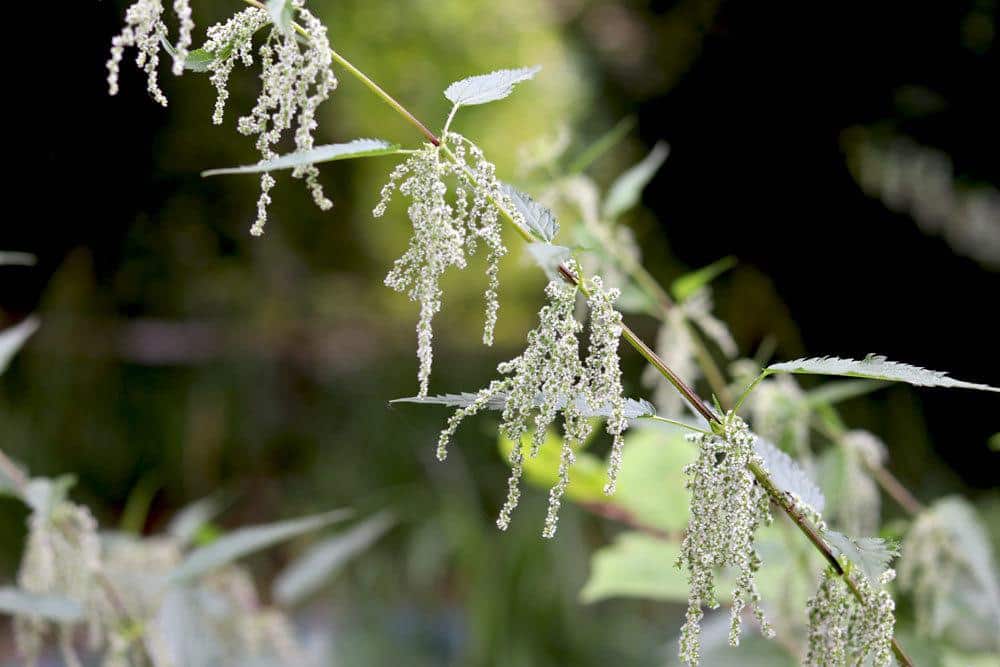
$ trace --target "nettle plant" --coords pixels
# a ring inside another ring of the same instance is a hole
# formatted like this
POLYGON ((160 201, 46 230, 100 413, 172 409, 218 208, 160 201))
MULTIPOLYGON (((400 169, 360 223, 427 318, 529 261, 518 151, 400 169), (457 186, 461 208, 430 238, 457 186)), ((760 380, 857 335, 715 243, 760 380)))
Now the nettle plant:
MULTIPOLYGON (((583 599, 628 595, 687 601, 687 613, 678 641, 680 661, 695 666, 714 645, 717 622, 705 612, 729 604, 728 645, 739 646, 746 615, 754 618, 762 634, 810 665, 913 663, 895 637, 894 560, 901 554, 895 541, 878 537, 881 491, 915 517, 905 539, 898 586, 913 596, 918 628, 940 638, 970 609, 986 611, 987 641, 972 650, 995 650, 1000 603, 995 565, 984 532, 966 501, 952 497, 925 509, 887 470, 886 447, 872 434, 847 428, 836 413, 835 403, 890 383, 1000 391, 873 355, 857 360, 823 357, 766 365, 767 352, 755 360, 741 358, 727 326, 713 315, 709 283, 733 264, 728 258, 662 287, 642 265, 640 249, 620 217, 632 207, 669 152, 662 143, 604 192, 583 172, 629 128, 621 125, 568 165, 562 158, 569 141, 564 135, 529 148, 524 163, 550 175, 537 200, 498 178, 495 168, 475 142, 450 129, 461 107, 500 101, 538 73, 538 67, 502 70, 457 81, 443 91, 452 107, 437 135, 332 47, 325 28, 300 0, 251 1, 230 19, 209 28, 202 48, 192 49, 191 11, 186 0, 172 3, 179 34, 169 37, 163 0, 138 0, 127 10, 123 31, 113 39, 108 68, 109 93, 117 93, 120 63, 133 53, 155 101, 168 104, 157 80, 161 52, 170 56, 173 73, 206 73, 217 94, 211 122, 221 124, 229 97, 227 82, 236 65, 260 67, 261 91, 255 106, 237 122, 239 133, 254 137, 261 160, 254 165, 208 171, 205 175, 259 173, 261 192, 251 234, 263 233, 276 170, 303 179, 320 209, 331 207, 316 178, 320 162, 397 155, 403 160, 391 170, 372 214, 382 218, 396 195, 404 199, 412 233, 408 247, 388 272, 384 284, 419 303, 417 396, 396 400, 456 407, 436 443, 441 461, 462 421, 488 409, 500 411, 500 445, 511 466, 507 495, 495 523, 505 531, 520 500, 522 478, 551 487, 542 536, 555 538, 563 500, 624 522, 631 530, 597 553, 583 599), (508 253, 501 232, 509 224, 548 277, 544 305, 520 355, 497 366, 499 377, 477 392, 431 396, 433 320, 444 304, 440 279, 449 268, 463 269, 480 248, 486 249, 483 342, 490 346, 500 310, 499 263, 508 253), (356 78, 421 134, 424 142, 411 149, 369 138, 316 146, 317 109, 337 87, 334 67, 356 78), (642 379, 656 402, 624 397, 619 357, 622 340, 649 363, 642 379), (661 325, 654 350, 623 321, 623 311, 654 317, 661 325), (606 466, 586 448, 601 421, 612 442, 606 466), (848 377, 806 392, 794 380, 794 374, 848 377), (572 248, 554 243, 560 231, 553 209, 574 220, 572 248), (688 501, 683 516, 666 500, 671 476, 688 501), (715 399, 705 402, 692 386, 703 380, 715 399), (275 147, 290 135, 296 150, 280 156, 275 147), (677 432, 687 430, 692 448, 678 443, 677 432), (836 497, 829 505, 815 478, 836 497), (673 467, 662 457, 684 458, 685 465, 673 467)), ((67 657, 72 655, 73 630, 86 618, 97 640, 110 646, 108 664, 195 664, 163 661, 154 623, 169 603, 160 596, 142 604, 138 623, 105 591, 108 548, 100 543, 88 512, 66 500, 64 482, 31 479, 3 458, 6 484, 31 506, 31 533, 18 588, 2 592, 3 608, 17 615, 20 646, 29 657, 36 655, 44 629, 56 626, 67 657)), ((168 578, 189 577, 188 595, 226 587, 206 575, 225 556, 226 563, 247 550, 221 540, 192 552, 168 578)), ((262 546, 334 520, 328 515, 265 530, 273 539, 245 539, 237 544, 262 546)), ((165 542, 175 561, 184 543, 165 542)))

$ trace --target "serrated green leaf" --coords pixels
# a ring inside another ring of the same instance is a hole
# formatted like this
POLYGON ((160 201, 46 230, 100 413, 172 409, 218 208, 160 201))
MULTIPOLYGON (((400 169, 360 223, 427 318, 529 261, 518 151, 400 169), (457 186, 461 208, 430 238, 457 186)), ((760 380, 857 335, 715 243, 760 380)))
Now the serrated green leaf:
POLYGON ((591 559, 591 570, 586 583, 580 593, 581 600, 586 604, 613 597, 630 597, 679 602, 686 601, 688 596, 688 583, 685 575, 672 566, 680 552, 680 546, 677 542, 662 540, 640 532, 627 532, 618 536, 614 543, 598 550, 591 559))
POLYGON ((172 584, 179 584, 190 581, 252 553, 329 525, 335 522, 344 520, 353 514, 350 510, 335 510, 322 514, 258 526, 239 529, 230 533, 207 545, 194 550, 169 574, 168 581, 172 584))
POLYGON ((272 589, 272 594, 275 600, 284 605, 294 605, 320 589, 349 561, 365 551, 395 523, 395 519, 387 512, 382 512, 341 533, 321 541, 307 550, 304 554, 287 566, 275 579, 272 589))
POLYGON ((611 185, 605 198, 603 209, 604 218, 612 219, 616 218, 639 203, 642 192, 662 165, 669 154, 669 146, 664 142, 658 142, 647 156, 641 161, 620 175, 611 185))
POLYGON ((291 0, 268 0, 266 7, 272 23, 278 29, 285 34, 291 34, 293 18, 293 8, 291 0))
POLYGON ((828 375, 865 378, 879 380, 904 382, 915 386, 963 388, 995 392, 1000 392, 1000 388, 953 379, 943 372, 930 370, 912 365, 891 361, 880 355, 870 354, 862 360, 845 359, 833 357, 805 358, 771 365, 765 370, 769 373, 783 372, 788 373, 828 375))
POLYGON ((888 569, 890 562, 899 554, 898 545, 881 538, 870 537, 854 538, 832 530, 823 530, 822 536, 835 553, 843 557, 872 582, 877 584, 878 578, 888 569))
POLYGON ((12 359, 31 335, 36 331, 39 325, 39 320, 35 317, 29 317, 19 323, 0 332, 0 374, 4 373, 12 359))
POLYGON ((506 183, 501 183, 501 189, 511 202, 521 218, 524 225, 531 234, 544 243, 550 243, 558 233, 559 227, 554 214, 548 208, 537 202, 529 195, 506 183))
POLYGON ((197 72, 205 72, 209 71, 209 65, 216 59, 216 55, 201 48, 190 50, 184 64, 185 69, 197 72))
MULTIPOLYGON (((444 405, 454 407, 467 407, 475 400, 476 394, 466 392, 459 394, 450 394, 422 397, 415 396, 390 400, 390 404, 399 403, 411 403, 444 405)), ((636 419, 655 415, 655 408, 646 399, 637 399, 625 398, 624 412, 626 419, 636 419)), ((583 417, 608 417, 611 413, 611 404, 607 402, 599 406, 592 406, 581 397, 576 400, 577 407, 583 417)), ((506 394, 500 393, 489 399, 484 409, 497 410, 503 410, 506 399, 506 394)), ((543 396, 540 392, 536 397, 535 402, 540 406, 543 402, 543 396)), ((559 409, 566 403, 563 399, 556 404, 559 409)))
POLYGON ((338 160, 397 154, 401 146, 377 139, 356 139, 350 142, 320 146, 310 150, 291 153, 269 160, 262 161, 254 165, 207 170, 201 173, 203 177, 227 174, 248 174, 295 168, 301 166, 338 160))
POLYGON ((709 265, 679 277, 671 285, 671 292, 677 301, 684 301, 717 278, 717 277, 735 266, 737 262, 736 257, 728 256, 714 262, 709 265))
POLYGON ((0 592, 0 612, 15 616, 22 616, 35 617, 59 623, 74 623, 83 619, 83 608, 79 603, 73 600, 59 596, 35 594, 19 588, 9 587, 1 587, 0 592))
POLYGON ((457 106, 466 106, 483 104, 505 98, 511 94, 515 85, 532 78, 542 68, 539 66, 523 68, 499 70, 486 74, 469 77, 455 82, 449 85, 444 94, 447 99, 457 106))

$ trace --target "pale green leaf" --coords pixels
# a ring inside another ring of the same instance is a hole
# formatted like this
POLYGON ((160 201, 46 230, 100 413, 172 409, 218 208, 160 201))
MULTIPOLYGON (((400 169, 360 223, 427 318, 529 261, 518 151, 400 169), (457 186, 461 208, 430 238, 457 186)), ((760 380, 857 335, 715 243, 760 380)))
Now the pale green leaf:
POLYGON ((613 544, 600 548, 591 559, 591 572, 580 594, 581 601, 588 603, 615 597, 629 597, 678 602, 686 602, 688 594, 688 583, 685 575, 672 566, 680 552, 680 546, 677 542, 662 540, 640 532, 627 532, 618 536, 613 544))
POLYGON ((502 183, 501 188, 513 205, 517 213, 519 213, 524 225, 531 234, 544 243, 550 243, 558 233, 559 226, 554 215, 551 210, 536 201, 527 194, 508 184, 502 183))
POLYGON ((810 407, 825 406, 830 406, 853 398, 862 396, 887 386, 887 383, 867 380, 842 380, 827 382, 819 387, 806 393, 806 402, 810 407))
POLYGON ((272 23, 277 29, 286 34, 291 34, 293 19, 293 8, 291 0, 268 0, 266 6, 269 15, 272 23))
POLYGON ((795 494, 799 499, 813 507, 818 512, 822 512, 825 506, 825 499, 821 490, 800 465, 787 454, 768 441, 757 436, 754 445, 755 451, 760 455, 764 462, 764 466, 779 489, 795 494))
POLYGON ((170 583, 177 584, 189 581, 255 552, 346 519, 353 513, 349 510, 336 510, 322 514, 258 526, 239 529, 228 534, 207 545, 194 550, 169 575, 170 583))
POLYGON ((883 572, 887 570, 892 560, 899 555, 898 546, 894 543, 881 538, 870 537, 854 538, 832 530, 823 530, 822 536, 835 553, 843 557, 872 582, 876 583, 883 572))
POLYGON ((35 617, 59 623, 72 623, 82 620, 83 614, 83 608, 79 603, 73 600, 59 596, 35 594, 19 588, 9 587, 1 587, 0 592, 0 612, 14 616, 35 617))
POLYGON ((737 262, 735 257, 727 256, 699 269, 677 278, 671 285, 671 292, 677 301, 684 301, 704 287, 708 285, 720 275, 735 266, 737 262))
POLYGON ((227 174, 243 174, 267 172, 338 160, 397 154, 400 150, 400 146, 378 139, 356 139, 349 142, 320 146, 307 151, 300 151, 284 155, 252 165, 228 168, 222 168, 203 171, 202 176, 211 176, 227 174))
POLYGON ((930 370, 907 364, 887 360, 885 356, 870 354, 862 360, 845 359, 834 357, 827 357, 800 359, 771 365, 766 369, 767 373, 783 372, 788 373, 828 375, 866 378, 877 380, 904 382, 915 386, 964 388, 996 392, 1000 392, 1000 388, 953 379, 943 372, 930 370))
POLYGON ((620 175, 611 185, 605 198, 603 209, 603 213, 606 218, 612 219, 616 218, 639 203, 643 189, 647 186, 666 159, 669 153, 669 146, 664 142, 659 142, 643 160, 620 175))
POLYGON ((549 280, 559 280, 561 277, 558 266, 572 258, 572 251, 568 248, 564 246, 537 242, 528 243, 527 250, 536 263, 545 273, 549 280))
POLYGON ((395 520, 387 511, 374 516, 343 532, 321 541, 307 550, 304 554, 287 566, 274 581, 272 592, 274 599, 284 605, 294 605, 320 589, 349 561, 365 551, 395 523, 395 520))
POLYGON ((35 317, 29 317, 19 323, 0 332, 0 375, 5 372, 11 360, 20 349, 26 341, 37 329, 39 325, 39 320, 35 317))
POLYGON ((465 106, 482 104, 502 99, 510 95, 515 85, 532 78, 541 69, 540 65, 526 68, 498 70, 487 74, 469 77, 455 82, 449 85, 444 94, 447 99, 457 106, 465 106))

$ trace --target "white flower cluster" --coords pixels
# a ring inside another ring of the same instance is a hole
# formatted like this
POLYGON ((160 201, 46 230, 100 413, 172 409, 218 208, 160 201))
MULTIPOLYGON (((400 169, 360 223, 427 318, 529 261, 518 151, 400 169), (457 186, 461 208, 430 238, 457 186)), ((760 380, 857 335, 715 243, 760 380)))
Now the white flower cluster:
MULTIPOLYGON (((61 596, 80 602, 90 617, 93 643, 100 643, 102 619, 95 614, 100 593, 96 587, 95 576, 100 567, 100 546, 96 522, 88 510, 59 498, 61 491, 52 491, 51 482, 39 480, 32 483, 47 487, 38 489, 54 500, 50 507, 48 501, 39 503, 29 518, 29 533, 26 547, 18 575, 18 585, 30 593, 61 596)), ((15 638, 18 650, 28 664, 37 664, 50 623, 33 616, 20 616, 15 619, 15 638)), ((59 641, 64 660, 69 665, 80 665, 72 646, 74 629, 71 624, 58 627, 59 641)))
POLYGON ((863 599, 863 603, 856 598, 843 578, 828 568, 823 574, 817 593, 808 601, 809 623, 808 649, 803 663, 812 667, 837 667, 848 664, 852 665, 869 664, 879 667, 892 665, 892 643, 895 621, 895 604, 890 594, 882 588, 894 579, 896 571, 889 569, 882 574, 876 586, 862 576, 851 578, 863 599))
MULTIPOLYGON (((162 44, 166 43, 168 30, 163 20, 164 9, 162 0, 137 0, 126 10, 125 24, 121 32, 113 38, 109 58, 107 62, 109 94, 116 95, 119 89, 118 79, 125 48, 137 49, 136 65, 144 70, 147 76, 147 87, 149 92, 158 103, 166 107, 168 102, 158 83, 159 52, 162 44)), ((194 26, 189 0, 174 0, 173 8, 180 25, 177 43, 172 47, 174 60, 172 70, 175 75, 182 75, 192 41, 192 33, 194 26)))
POLYGON ((212 119, 214 124, 220 125, 223 121, 226 102, 229 96, 228 87, 229 78, 237 62, 241 62, 246 67, 253 66, 253 35, 271 21, 267 11, 253 7, 249 7, 236 14, 225 22, 213 25, 207 31, 207 40, 202 48, 215 56, 207 67, 211 73, 210 80, 216 91, 216 101, 212 119))
POLYGON ((460 135, 450 132, 445 141, 453 147, 454 160, 443 155, 441 147, 428 144, 395 167, 382 189, 380 199, 372 214, 377 218, 383 216, 396 189, 411 201, 407 211, 413 230, 407 251, 397 260, 385 279, 386 285, 421 303, 418 325, 419 395, 426 397, 432 365, 432 320, 441 307, 440 278, 448 267, 466 268, 466 254, 475 253, 480 240, 488 247, 487 265, 486 313, 483 342, 491 345, 498 312, 499 260, 507 251, 502 242, 496 202, 503 197, 495 173, 495 166, 487 160, 480 149, 460 135), (447 180, 455 177, 457 184, 451 200, 447 180))
POLYGON ((607 431, 615 437, 609 468, 609 492, 614 489, 614 481, 621 464, 621 435, 628 426, 625 416, 617 351, 621 328, 621 315, 612 307, 618 290, 605 290, 599 278, 593 278, 588 285, 588 302, 591 312, 591 341, 586 360, 581 362, 578 335, 583 326, 574 317, 577 287, 559 280, 550 281, 545 290, 549 302, 539 312, 539 325, 528 334, 527 347, 521 355, 498 366, 498 371, 509 377, 494 381, 479 393, 471 404, 455 412, 440 435, 437 454, 442 461, 446 456, 449 442, 464 419, 479 412, 496 399, 503 399, 501 432, 515 444, 509 459, 512 469, 508 484, 508 495, 497 520, 498 528, 506 530, 520 497, 520 483, 525 455, 522 437, 532 433, 528 456, 537 456, 548 429, 561 413, 564 431, 558 481, 550 491, 543 536, 551 539, 556 533, 561 499, 569 483, 569 471, 575 461, 574 448, 589 436, 591 427, 587 417, 598 412, 608 414, 607 431))
MULTIPOLYGON (((292 0, 291 5, 307 36, 302 45, 293 31, 285 32, 275 26, 258 51, 262 67, 262 88, 256 104, 249 114, 239 119, 238 129, 241 134, 257 136, 256 147, 264 161, 278 156, 273 147, 281 138, 282 134, 296 124, 295 145, 297 151, 308 151, 314 147, 313 133, 317 126, 315 117, 318 106, 327 99, 338 83, 332 69, 332 57, 325 26, 304 7, 304 0, 292 0)), ((304 178, 316 204, 323 210, 331 208, 333 203, 326 197, 318 180, 318 168, 311 163, 293 168, 292 177, 304 178)), ((261 177, 261 192, 258 202, 257 218, 251 228, 251 235, 262 235, 271 198, 269 193, 275 182, 270 173, 264 172, 261 177)))
POLYGON ((750 606, 765 636, 773 637, 773 631, 764 617, 754 575, 762 564, 754 545, 754 536, 758 527, 771 521, 768 495, 758 484, 748 467, 751 462, 764 465, 754 450, 754 437, 744 421, 731 412, 724 419, 724 434, 717 436, 700 435, 694 439, 700 446, 699 458, 684 469, 691 495, 689 524, 676 565, 687 570, 689 577, 688 609, 680 640, 680 660, 686 664, 697 665, 700 659, 700 622, 703 617, 702 607, 718 608, 719 604, 714 575, 714 568, 731 567, 736 571, 736 583, 733 589, 729 641, 734 647, 739 644, 742 614, 745 607, 750 606))

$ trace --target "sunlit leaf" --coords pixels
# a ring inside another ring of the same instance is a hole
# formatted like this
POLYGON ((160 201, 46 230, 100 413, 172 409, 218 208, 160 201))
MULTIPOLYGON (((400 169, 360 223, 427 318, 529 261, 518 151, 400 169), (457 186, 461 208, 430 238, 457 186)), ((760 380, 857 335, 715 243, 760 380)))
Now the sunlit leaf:
MULTIPOLYGON (((566 497, 574 502, 583 503, 605 503, 608 499, 602 491, 606 482, 606 467, 604 460, 579 448, 576 453, 576 462, 570 469, 570 483, 566 490, 566 497)), ((524 476, 527 482, 542 489, 549 489, 558 482, 562 437, 553 430, 548 432, 537 456, 525 458, 523 464, 524 476)), ((513 449, 513 442, 501 434, 498 441, 501 453, 507 461, 513 449)), ((530 436, 524 436, 522 446, 526 449, 530 447, 530 436)))
POLYGON ((457 106, 465 106, 482 104, 502 99, 510 95, 515 85, 532 78, 541 69, 540 65, 526 68, 498 70, 487 74, 470 77, 451 83, 444 93, 445 97, 457 106))
POLYGON ((501 187, 504 193, 510 200, 522 219, 524 224, 530 233, 541 241, 549 244, 559 232, 559 226, 554 215, 551 210, 536 201, 527 194, 508 184, 502 182, 501 187))
POLYGON ((349 510, 335 510, 323 514, 258 526, 238 529, 205 546, 195 549, 169 575, 170 583, 177 584, 192 580, 250 554, 345 519, 353 513, 349 510))
POLYGON ((60 623, 73 623, 81 620, 83 616, 83 608, 78 602, 64 597, 49 595, 41 595, 29 592, 19 588, 9 587, 1 587, 0 592, 0 612, 16 616, 30 616, 60 623))
POLYGON ((273 597, 282 605, 293 605, 319 590, 350 560, 365 551, 396 522, 390 514, 384 512, 374 516, 343 532, 321 541, 310 548, 300 557, 287 566, 276 578, 272 589, 273 597))
POLYGON ((591 571, 580 595, 582 601, 588 603, 615 597, 631 597, 678 602, 687 601, 688 583, 685 575, 672 566, 680 551, 679 543, 661 539, 639 532, 627 532, 618 536, 611 545, 600 548, 591 559, 591 571))
POLYGON ((603 209, 604 217, 612 219, 616 218, 639 203, 643 189, 647 186, 666 159, 669 154, 669 146, 664 142, 659 142, 644 159, 623 173, 612 183, 605 198, 603 209))
POLYGON ((676 300, 684 301, 704 287, 708 285, 720 275, 734 267, 737 262, 735 257, 727 256, 708 265, 675 279, 671 285, 671 292, 676 300))
POLYGON ((696 453, 681 433, 657 428, 640 428, 627 432, 623 453, 623 464, 618 476, 616 493, 604 500, 620 508, 639 524, 672 533, 684 530, 688 522, 688 494, 682 469, 695 458, 696 453))
POLYGON ((961 388, 1000 392, 1000 388, 953 379, 943 372, 930 370, 907 364, 887 360, 885 356, 870 354, 862 360, 845 359, 834 357, 827 357, 800 359, 771 365, 765 370, 769 373, 779 372, 857 377, 879 380, 903 382, 918 386, 929 386, 961 388))
POLYGON ((389 143, 379 139, 356 139, 349 142, 319 146, 307 151, 300 151, 280 156, 271 160, 265 160, 253 165, 207 170, 202 172, 203 177, 227 174, 247 174, 289 169, 301 166, 331 161, 396 154, 400 149, 399 145, 389 143))

